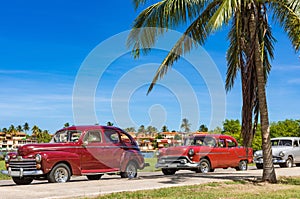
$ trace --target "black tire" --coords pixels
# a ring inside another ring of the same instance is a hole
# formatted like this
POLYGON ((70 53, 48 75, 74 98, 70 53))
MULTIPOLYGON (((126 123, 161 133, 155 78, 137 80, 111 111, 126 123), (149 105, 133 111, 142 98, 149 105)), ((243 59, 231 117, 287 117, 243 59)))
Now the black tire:
POLYGON ((123 178, 127 178, 131 179, 132 178, 136 178, 137 176, 137 165, 133 162, 132 161, 128 163, 126 167, 125 171, 120 173, 122 179, 123 178))
POLYGON ((259 169, 263 169, 263 164, 260 163, 256 163, 256 168, 259 169))
POLYGON ((296 163, 296 165, 295 163, 296 167, 300 167, 300 163, 296 163))
POLYGON ((88 180, 98 180, 104 175, 100 174, 96 174, 98 175, 87 175, 88 180))
POLYGON ((162 168, 162 173, 165 175, 174 175, 176 173, 176 169, 174 169, 162 168))
POLYGON ((66 164, 62 163, 60 163, 53 167, 53 168, 49 174, 48 175, 48 181, 52 183, 64 183, 69 181, 71 176, 71 173, 69 168, 66 164))
POLYGON ((200 172, 203 173, 207 173, 211 171, 212 171, 212 169, 208 160, 206 159, 202 159, 201 161, 200 159, 199 168, 200 172))
POLYGON ((286 161, 286 167, 290 168, 293 167, 293 159, 289 157, 286 161))
POLYGON ((29 177, 20 177, 22 178, 18 177, 12 177, 12 178, 15 183, 15 184, 20 185, 26 185, 30 184, 33 180, 33 178, 29 177))
POLYGON ((248 168, 248 162, 245 160, 241 160, 239 163, 238 167, 236 167, 236 170, 239 171, 246 171, 248 168))

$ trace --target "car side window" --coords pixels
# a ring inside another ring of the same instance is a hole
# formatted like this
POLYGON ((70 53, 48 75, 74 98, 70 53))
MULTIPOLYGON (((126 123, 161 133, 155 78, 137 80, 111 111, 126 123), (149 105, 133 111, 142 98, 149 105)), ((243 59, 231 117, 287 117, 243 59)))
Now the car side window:
POLYGON ((229 139, 226 139, 226 140, 228 147, 236 147, 236 143, 229 139))
POLYGON ((120 135, 121 139, 121 141, 124 143, 132 143, 131 139, 125 134, 124 133, 120 133, 121 137, 120 135))
POLYGON ((104 135, 105 133, 105 138, 106 142, 111 143, 118 143, 120 142, 119 133, 113 130, 107 129, 109 130, 105 130, 104 135))
POLYGON ((90 143, 97 142, 101 142, 102 140, 101 136, 101 132, 97 131, 91 131, 87 132, 87 133, 84 138, 84 141, 90 143))
POLYGON ((226 143, 224 139, 220 139, 218 143, 218 147, 225 148, 226 147, 226 143))
POLYGON ((293 145, 294 147, 298 147, 299 145, 298 140, 294 140, 294 144, 293 145))

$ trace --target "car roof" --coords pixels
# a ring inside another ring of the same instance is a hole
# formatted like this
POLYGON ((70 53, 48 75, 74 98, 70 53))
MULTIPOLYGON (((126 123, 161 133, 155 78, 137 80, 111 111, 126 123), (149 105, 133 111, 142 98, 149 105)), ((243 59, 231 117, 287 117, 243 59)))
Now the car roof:
POLYGON ((192 136, 193 137, 212 137, 222 139, 232 139, 233 137, 228 135, 220 134, 197 134, 192 136))
POLYGON ((277 137, 275 138, 270 139, 272 140, 285 139, 294 139, 292 140, 296 139, 300 139, 300 137, 277 137))
POLYGON ((112 126, 108 126, 96 125, 79 125, 75 126, 76 125, 68 127, 58 130, 58 131, 69 130, 78 130, 83 131, 94 130, 98 129, 101 130, 106 129, 121 130, 120 128, 112 126))

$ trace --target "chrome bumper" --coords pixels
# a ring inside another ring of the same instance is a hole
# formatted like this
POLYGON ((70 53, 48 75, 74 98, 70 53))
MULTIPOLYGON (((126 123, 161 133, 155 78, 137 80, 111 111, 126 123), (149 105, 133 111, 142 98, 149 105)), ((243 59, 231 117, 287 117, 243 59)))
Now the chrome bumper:
MULTIPOLYGON (((287 161, 284 159, 273 158, 273 160, 272 158, 273 164, 279 164, 284 163, 287 161)), ((256 158, 258 159, 254 159, 253 162, 257 164, 263 164, 263 158, 256 158)))
POLYGON ((169 168, 184 169, 194 169, 199 168, 199 164, 195 163, 187 163, 183 164, 179 163, 173 164, 175 163, 168 164, 164 164, 158 163, 154 166, 157 168, 169 168))
POLYGON ((16 177, 31 176, 40 175, 44 174, 42 170, 25 171, 21 167, 19 171, 12 171, 10 167, 9 166, 8 170, 2 170, 1 173, 5 175, 11 176, 12 177, 16 177))

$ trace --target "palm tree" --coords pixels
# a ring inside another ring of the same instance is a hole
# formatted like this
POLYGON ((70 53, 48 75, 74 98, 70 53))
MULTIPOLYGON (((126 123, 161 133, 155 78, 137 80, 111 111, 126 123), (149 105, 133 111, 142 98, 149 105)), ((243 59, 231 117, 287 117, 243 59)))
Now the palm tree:
POLYGON ((23 130, 22 126, 20 125, 18 125, 16 129, 18 132, 22 132, 23 130))
POLYGON ((183 118, 185 119, 182 119, 181 130, 182 128, 184 132, 187 133, 190 131, 191 124, 189 122, 187 118, 183 118))
POLYGON ((23 126, 24 131, 27 133, 28 130, 30 130, 29 124, 26 122, 23 126))
POLYGON ((41 131, 41 129, 39 129, 39 127, 35 125, 34 125, 31 130, 32 130, 32 135, 35 135, 37 139, 40 135, 41 131))
MULTIPOLYGON (((268 113, 265 87, 267 79, 267 74, 270 70, 270 61, 273 57, 273 44, 275 40, 268 23, 267 14, 269 12, 273 15, 273 19, 277 21, 284 28, 293 44, 295 50, 299 51, 300 41, 300 2, 297 0, 242 0, 163 0, 150 6, 140 13, 136 19, 128 39, 128 46, 133 46, 132 52, 135 58, 139 58, 141 49, 144 53, 149 52, 151 48, 155 43, 157 37, 163 34, 170 28, 175 28, 183 24, 191 23, 165 58, 158 69, 150 86, 148 92, 149 93, 158 80, 164 76, 168 70, 183 54, 188 52, 193 48, 204 44, 207 38, 216 30, 231 22, 231 29, 228 36, 230 44, 227 55, 228 68, 226 82, 226 89, 229 90, 233 85, 237 73, 240 69, 242 80, 242 92, 243 96, 242 119, 244 144, 250 147, 258 120, 258 112, 260 115, 262 138, 263 156, 264 160, 263 181, 276 182, 276 176, 272 160, 272 154, 270 140, 268 113), (254 128, 252 128, 253 114, 254 112, 254 128), (156 29, 150 29, 146 27, 156 27, 156 29)), ((135 4, 136 8, 148 2, 147 0, 133 0, 135 4)))
POLYGON ((168 132, 169 131, 166 125, 164 125, 161 130, 163 132, 168 132))
POLYGON ((17 131, 13 124, 11 125, 10 126, 8 130, 8 133, 11 135, 15 135, 16 131, 17 131))
POLYGON ((64 124, 64 128, 70 127, 70 124, 68 122, 64 124))

